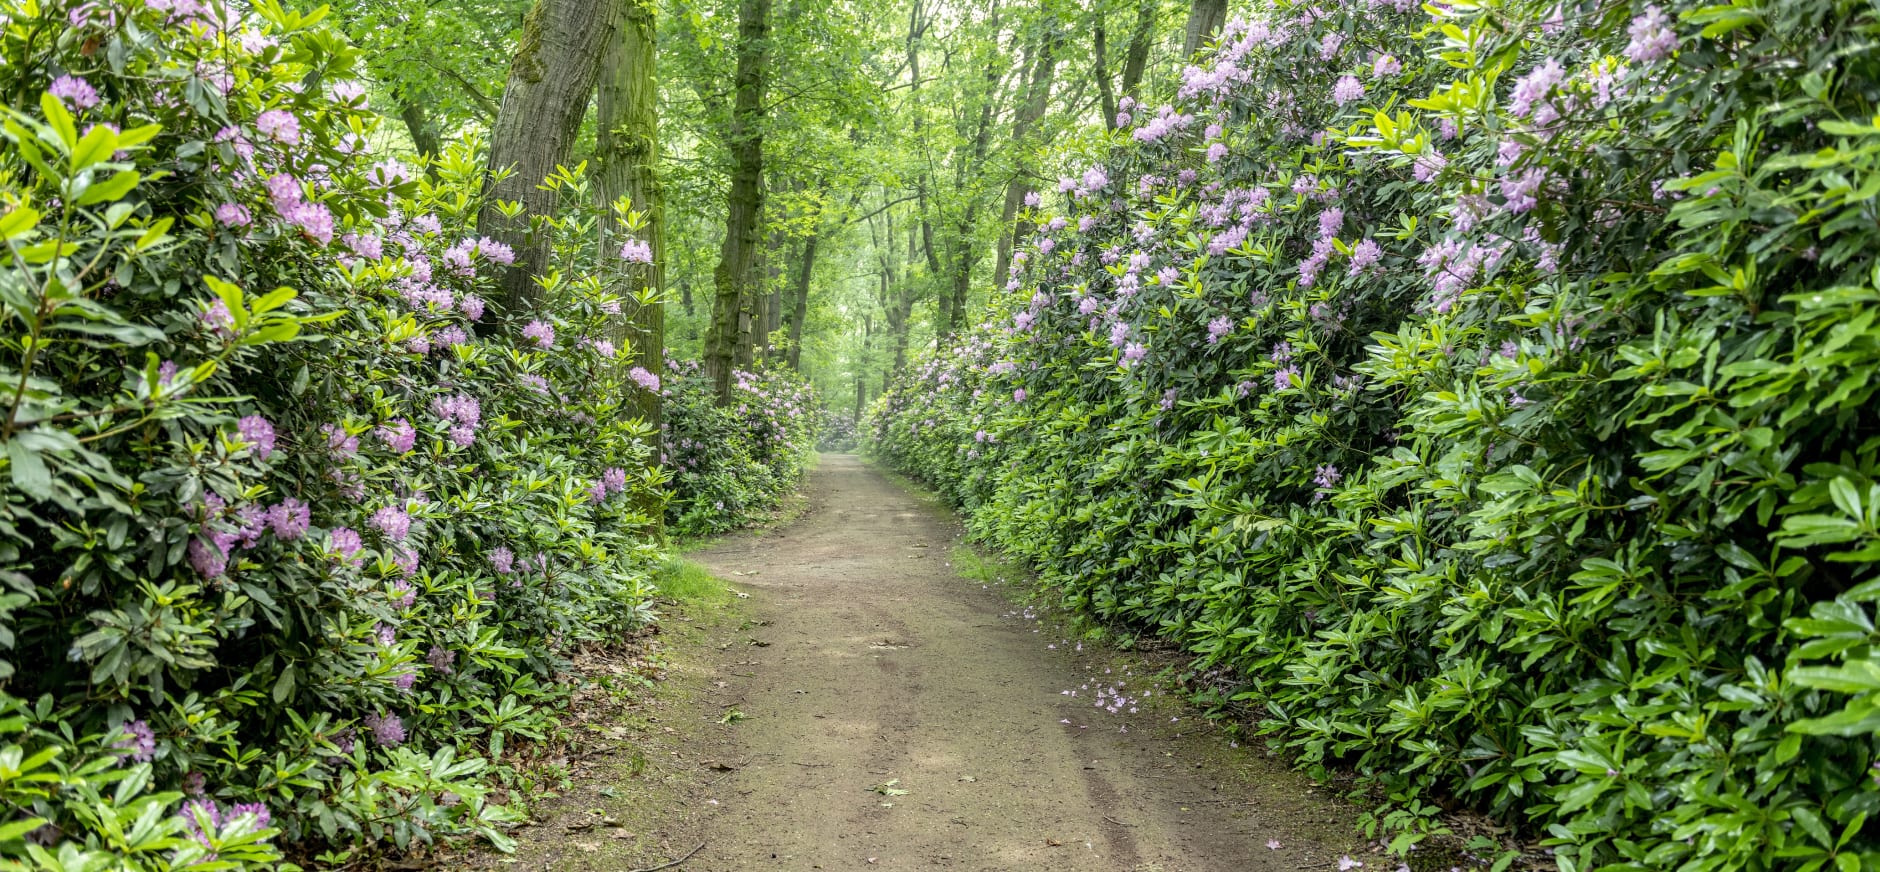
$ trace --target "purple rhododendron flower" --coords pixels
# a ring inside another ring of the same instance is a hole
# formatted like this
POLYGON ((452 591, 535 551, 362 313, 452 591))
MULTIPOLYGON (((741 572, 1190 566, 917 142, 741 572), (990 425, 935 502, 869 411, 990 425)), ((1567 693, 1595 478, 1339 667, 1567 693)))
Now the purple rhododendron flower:
POLYGON ((297 144, 300 140, 300 122, 291 112, 279 109, 264 112, 256 119, 256 129, 265 136, 283 144, 297 144))
POLYGON ((619 252, 619 257, 624 261, 637 264, 650 264, 653 260, 653 253, 648 241, 629 239, 622 246, 619 252))
POLYGON ((403 418, 398 418, 378 427, 376 431, 378 435, 390 450, 397 454, 403 454, 412 450, 415 445, 417 435, 414 427, 403 418))
POLYGON ((387 506, 376 511, 370 519, 370 524, 383 532, 393 541, 402 541, 408 534, 413 521, 403 508, 395 506, 387 506))
POLYGON ((1212 319, 1207 326, 1209 344, 1215 344, 1232 331, 1234 323, 1231 317, 1223 315, 1212 319))
POLYGON ((521 331, 523 336, 534 341, 537 346, 543 349, 551 349, 554 344, 555 332, 552 326, 540 320, 533 320, 521 331))
POLYGON ((1628 30, 1630 41, 1624 53, 1627 58, 1640 64, 1653 64, 1668 58, 1679 46, 1678 36, 1670 26, 1670 20, 1664 11, 1656 5, 1646 6, 1645 11, 1631 21, 1628 30))
POLYGON ((1566 77, 1566 71, 1556 59, 1548 58, 1546 62, 1518 80, 1513 88, 1508 110, 1516 117, 1526 117, 1535 113, 1536 109, 1566 77))
POLYGON ((275 445, 275 433, 271 423, 260 415, 249 415, 238 420, 237 431, 243 441, 253 446, 257 457, 264 460, 272 455, 275 445))
POLYGON ((265 518, 267 523, 277 538, 283 541, 295 541, 302 537, 310 526, 310 509, 307 504, 290 497, 268 509, 265 518))
POLYGON ((337 555, 342 561, 351 562, 363 547, 363 541, 358 533, 346 527, 337 527, 330 530, 327 535, 327 550, 337 555))
POLYGON ((78 110, 88 109, 99 104, 100 98, 95 89, 83 78, 70 75, 63 75, 53 81, 48 88, 48 92, 62 102, 78 110))
POLYGON ((327 437, 327 449, 344 459, 356 454, 358 447, 358 438, 349 434, 341 426, 333 424, 323 424, 320 431, 327 437))
POLYGON ((234 325, 234 319, 226 303, 218 299, 206 307, 200 318, 201 323, 210 330, 220 335, 229 335, 234 325))
POLYGON ((450 674, 454 673, 455 652, 438 646, 432 646, 427 655, 426 660, 432 669, 442 674, 450 674))
POLYGON ((376 712, 364 718, 364 724, 371 732, 374 742, 381 747, 392 747, 406 742, 407 733, 400 717, 376 712))
POLYGON ((1440 152, 1432 149, 1413 159, 1412 166, 1412 175, 1417 181, 1426 183, 1434 180, 1437 176, 1448 164, 1448 159, 1440 152))
POLYGON ((1355 276, 1363 273, 1379 263, 1384 255, 1378 243, 1370 239, 1366 239, 1353 248, 1350 257, 1349 274, 1355 276))
POLYGON ((183 818, 185 830, 196 840, 206 846, 210 845, 210 837, 203 829, 204 820, 211 831, 220 829, 223 822, 222 812, 214 800, 205 798, 187 801, 178 815, 183 818))
POLYGON ((1344 75, 1335 84, 1332 96, 1333 101, 1341 106, 1363 98, 1365 94, 1365 88, 1362 82, 1354 76, 1344 75))
POLYGON ((486 237, 478 238, 476 245, 478 253, 486 259, 494 263, 509 265, 514 263, 515 255, 513 248, 505 243, 486 237))
POLYGON ((247 815, 252 815, 256 821, 255 828, 258 830, 267 828, 271 822, 271 812, 264 803, 241 803, 233 806, 227 813, 228 820, 247 815))
POLYGON ((493 568, 497 573, 506 575, 513 572, 514 556, 512 551, 506 547, 499 546, 491 551, 488 556, 493 568))
POLYGON ((191 540, 187 548, 187 558, 193 568, 204 578, 213 579, 223 576, 226 572, 229 549, 218 542, 212 542, 199 537, 191 540))
POLYGON ((136 762, 148 762, 154 758, 155 740, 154 733, 148 724, 142 720, 125 721, 121 726, 121 736, 113 743, 113 747, 124 751, 127 758, 136 762))
POLYGON ((660 390, 661 382, 658 376, 639 366, 635 366, 628 371, 629 378, 646 390, 656 392, 660 390))
POLYGON ((252 213, 245 206, 235 203, 223 203, 216 209, 215 216, 217 222, 226 227, 246 227, 252 223, 252 213))

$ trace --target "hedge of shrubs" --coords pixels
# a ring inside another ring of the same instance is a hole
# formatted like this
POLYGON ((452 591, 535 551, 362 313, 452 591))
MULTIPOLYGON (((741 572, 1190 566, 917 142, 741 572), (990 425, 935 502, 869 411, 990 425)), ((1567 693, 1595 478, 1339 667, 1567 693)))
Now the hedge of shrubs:
POLYGON ((818 439, 817 450, 838 453, 849 453, 856 450, 860 442, 860 435, 854 418, 830 414, 818 439))
POLYGON ((824 414, 810 386, 791 370, 733 371, 731 401, 720 406, 699 362, 668 360, 663 462, 671 474, 671 495, 665 515, 671 533, 689 539, 743 527, 764 519, 794 489, 813 454, 824 414))
POLYGON ((1031 200, 1031 237, 990 322, 906 376, 873 410, 870 448, 960 502, 978 536, 1030 561, 1073 607, 1164 634, 1231 678, 1268 733, 1309 764, 1353 767, 1390 799, 1383 822, 1410 845, 1458 798, 1544 839, 1562 870, 1880 869, 1880 841, 1869 821, 1880 808, 1880 660, 1874 650, 1880 552, 1880 220, 1880 22, 1872 5, 1838 0, 1720 4, 1519 0, 1427 4, 1379 0, 1368 4, 1278 3, 1231 27, 1166 106, 1134 106, 1074 155, 1057 190, 1031 200))
POLYGON ((288 869, 288 858, 330 867, 379 842, 416 850, 442 835, 480 834, 502 847, 520 739, 547 736, 569 648, 616 637, 652 620, 650 569, 661 561, 644 506, 661 506, 664 480, 652 463, 658 431, 621 410, 657 383, 608 338, 621 301, 607 291, 621 265, 564 238, 552 313, 498 313, 481 300, 509 249, 474 234, 483 169, 470 149, 452 150, 425 173, 371 153, 375 127, 349 46, 319 21, 262 1, 249 10, 194 0, 1 2, 0 11, 0 463, 0 869, 288 869))

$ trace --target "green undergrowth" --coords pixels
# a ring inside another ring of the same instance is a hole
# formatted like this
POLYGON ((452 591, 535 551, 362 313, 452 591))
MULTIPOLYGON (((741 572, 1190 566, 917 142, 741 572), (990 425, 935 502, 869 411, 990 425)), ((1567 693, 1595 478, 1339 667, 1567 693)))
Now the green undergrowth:
POLYGON ((1357 8, 1274 2, 1226 28, 1218 50, 1189 69, 1166 105, 1122 105, 1113 127, 1063 142, 1056 190, 1035 192, 989 320, 907 367, 877 402, 864 429, 867 449, 960 506, 972 537, 1030 566, 1066 606, 1179 648, 1304 769, 1354 771, 1382 797, 1375 820, 1401 853, 1441 834, 1451 808, 1472 807, 1545 847, 1565 872, 1717 872, 1880 868, 1880 633, 1880 437, 1874 361, 1879 360, 1880 22, 1871 5, 1827 0, 1709 6, 1682 1, 1585 4, 1514 0, 1357 8))
POLYGON ((680 556, 674 556, 661 566, 655 576, 655 587, 660 596, 681 605, 689 610, 714 610, 730 603, 732 596, 729 586, 699 563, 680 556))

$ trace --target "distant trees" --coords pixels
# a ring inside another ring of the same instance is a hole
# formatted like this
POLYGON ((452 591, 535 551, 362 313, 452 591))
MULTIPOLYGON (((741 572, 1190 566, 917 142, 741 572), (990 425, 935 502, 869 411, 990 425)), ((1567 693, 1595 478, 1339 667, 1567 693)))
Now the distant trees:
POLYGON ((665 346, 703 361, 721 398, 736 368, 770 365, 797 368, 835 392, 878 382, 919 348, 941 342, 974 321, 984 296, 1003 284, 1028 194, 1048 189, 1044 149, 1113 122, 1128 100, 1153 89, 1157 62, 1220 31, 1224 2, 1190 2, 1184 33, 1168 0, 891 0, 894 13, 800 0, 466 0, 437 11, 415 0, 336 0, 335 10, 368 51, 379 99, 392 107, 414 151, 432 155, 463 134, 487 130, 494 203, 479 216, 480 232, 509 244, 518 253, 497 303, 515 313, 543 304, 541 221, 563 205, 539 183, 559 166, 587 165, 600 221, 591 235, 601 255, 626 241, 614 206, 624 200, 637 215, 632 235, 650 246, 652 264, 622 266, 613 292, 623 303, 617 335, 632 349, 631 363, 659 375, 665 346))

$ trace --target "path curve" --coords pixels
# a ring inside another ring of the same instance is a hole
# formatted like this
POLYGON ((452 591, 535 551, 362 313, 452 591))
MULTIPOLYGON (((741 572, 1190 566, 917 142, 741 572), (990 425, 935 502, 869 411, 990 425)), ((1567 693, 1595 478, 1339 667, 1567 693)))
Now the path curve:
MULTIPOLYGON (((1339 856, 1320 841, 1345 841, 1350 814, 1311 794, 1309 781, 1251 752, 1229 752, 1223 740, 1167 716, 1096 709, 1089 657, 1062 650, 998 592, 958 577, 947 560, 961 532, 951 515, 902 488, 852 455, 824 455, 805 483, 809 508, 801 518, 779 529, 731 538, 692 556, 748 594, 749 640, 723 655, 721 704, 746 716, 726 730, 738 768, 716 787, 718 805, 703 823, 704 850, 685 868, 717 870, 775 869, 1154 870, 1194 872, 1330 868, 1339 856)), ((1141 693, 1139 678, 1097 675, 1123 682, 1126 697, 1141 693)))

